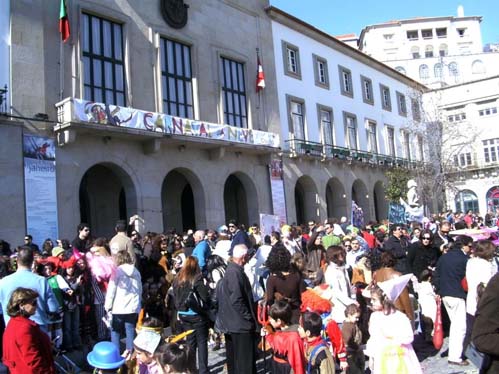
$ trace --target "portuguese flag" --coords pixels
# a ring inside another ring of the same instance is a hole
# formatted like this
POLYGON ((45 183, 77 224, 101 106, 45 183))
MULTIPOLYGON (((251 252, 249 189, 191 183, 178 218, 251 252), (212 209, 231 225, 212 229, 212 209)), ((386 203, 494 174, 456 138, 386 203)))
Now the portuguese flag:
POLYGON ((61 38, 63 42, 67 41, 70 35, 70 28, 68 16, 66 6, 66 0, 61 0, 60 3, 59 27, 59 31, 61 34, 61 38))

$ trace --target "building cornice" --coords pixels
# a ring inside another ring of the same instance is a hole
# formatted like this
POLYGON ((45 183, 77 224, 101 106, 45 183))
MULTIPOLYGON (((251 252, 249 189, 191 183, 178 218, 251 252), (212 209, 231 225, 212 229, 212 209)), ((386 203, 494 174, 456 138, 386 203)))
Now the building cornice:
POLYGON ((374 69, 379 71, 394 79, 423 92, 429 91, 428 87, 412 79, 381 62, 350 46, 327 33, 273 6, 265 7, 266 12, 272 20, 299 32, 308 37, 354 59, 367 65, 374 69))

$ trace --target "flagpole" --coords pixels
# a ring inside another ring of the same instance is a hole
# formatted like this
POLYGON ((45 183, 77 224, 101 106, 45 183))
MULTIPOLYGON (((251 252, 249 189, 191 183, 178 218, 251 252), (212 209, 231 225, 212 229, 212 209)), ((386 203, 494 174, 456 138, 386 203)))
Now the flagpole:
POLYGON ((63 70, 64 64, 64 50, 63 46, 64 44, 61 38, 60 40, 60 52, 59 69, 60 83, 59 98, 60 102, 63 98, 64 92, 64 68, 63 70))
MULTIPOLYGON (((261 104, 261 90, 258 90, 257 88, 257 93, 258 101, 257 99, 256 109, 259 109, 261 104)), ((257 58, 257 64, 259 64, 259 49, 257 46, 256 50, 257 58)), ((258 73, 259 66, 257 66, 257 71, 258 73)))

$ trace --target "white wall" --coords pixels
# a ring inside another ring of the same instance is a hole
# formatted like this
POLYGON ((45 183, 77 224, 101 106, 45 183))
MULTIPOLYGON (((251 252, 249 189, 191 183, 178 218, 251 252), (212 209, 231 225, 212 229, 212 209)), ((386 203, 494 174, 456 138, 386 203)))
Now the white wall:
POLYGON ((7 84, 10 90, 10 46, 10 0, 0 1, 0 88, 3 88, 7 84))
MULTIPOLYGON (((360 150, 367 150, 366 129, 366 119, 375 120, 377 124, 378 153, 388 154, 385 144, 385 123, 395 127, 397 153, 397 157, 404 157, 398 130, 413 123, 410 98, 414 96, 413 89, 406 84, 391 77, 378 70, 321 43, 273 20, 272 24, 279 100, 279 106, 283 145, 285 140, 290 138, 288 131, 289 122, 286 95, 291 95, 305 100, 305 114, 306 140, 316 142, 321 141, 317 110, 317 104, 333 107, 335 145, 345 147, 343 111, 354 113, 357 117, 358 138, 360 150), (283 40, 299 48, 299 56, 301 68, 301 80, 288 76, 284 73, 282 45, 283 40), (320 88, 315 84, 313 60, 313 53, 327 60, 329 76, 329 89, 320 88), (339 79, 338 64, 351 70, 354 96, 350 98, 341 94, 339 79), (361 75, 371 79, 373 88, 374 105, 364 103, 361 88, 361 75), (383 110, 381 104, 380 83, 390 88, 392 112, 383 110), (408 114, 407 118, 398 114, 396 91, 400 92, 406 96, 406 103, 408 114)), ((414 148, 411 153, 413 159, 416 154, 414 148)))

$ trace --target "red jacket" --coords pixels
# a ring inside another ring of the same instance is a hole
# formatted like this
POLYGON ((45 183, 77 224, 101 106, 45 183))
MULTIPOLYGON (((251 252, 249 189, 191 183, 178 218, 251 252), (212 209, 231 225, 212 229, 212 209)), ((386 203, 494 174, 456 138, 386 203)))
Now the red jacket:
POLYGON ((52 353, 52 345, 49 338, 40 328, 36 323, 22 316, 18 316, 10 319, 3 336, 3 362, 9 369, 11 374, 55 374, 54 360, 52 353))

